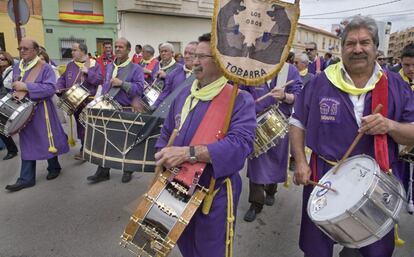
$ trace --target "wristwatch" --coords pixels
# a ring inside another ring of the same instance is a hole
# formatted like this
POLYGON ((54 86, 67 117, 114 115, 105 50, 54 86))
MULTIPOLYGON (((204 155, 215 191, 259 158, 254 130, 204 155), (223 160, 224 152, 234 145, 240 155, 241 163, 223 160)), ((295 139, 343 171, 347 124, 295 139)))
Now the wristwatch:
POLYGON ((190 156, 189 161, 192 165, 193 164, 197 162, 197 159, 195 151, 195 146, 190 146, 189 148, 190 156))

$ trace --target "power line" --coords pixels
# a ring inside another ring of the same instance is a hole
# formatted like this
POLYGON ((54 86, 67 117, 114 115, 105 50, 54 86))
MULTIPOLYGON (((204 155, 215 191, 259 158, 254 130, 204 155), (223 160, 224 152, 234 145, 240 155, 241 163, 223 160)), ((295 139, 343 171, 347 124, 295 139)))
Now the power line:
MULTIPOLYGON (((380 18, 385 17, 393 17, 410 15, 414 15, 414 12, 412 11, 408 12, 401 13, 385 14, 365 14, 372 17, 380 18)), ((341 20, 350 18, 350 16, 345 17, 345 16, 341 17, 300 17, 300 19, 309 20, 341 20)))
POLYGON ((399 2, 402 0, 395 0, 387 2, 378 4, 362 7, 345 10, 333 12, 321 13, 318 14, 304 15, 301 17, 312 17, 316 16, 325 15, 341 13, 353 11, 356 11, 371 8, 385 5, 390 4, 397 2, 399 2))

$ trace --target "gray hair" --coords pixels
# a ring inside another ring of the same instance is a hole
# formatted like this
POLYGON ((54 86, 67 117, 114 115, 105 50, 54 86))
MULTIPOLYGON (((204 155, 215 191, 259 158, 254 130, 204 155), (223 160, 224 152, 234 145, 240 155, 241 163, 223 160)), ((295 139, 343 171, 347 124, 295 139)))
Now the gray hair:
POLYGON ((160 50, 162 48, 167 48, 172 52, 174 53, 174 46, 170 43, 166 42, 164 43, 160 46, 160 50))
POLYGON ((86 44, 82 42, 77 42, 79 48, 82 52, 86 54, 88 53, 88 49, 86 44))
POLYGON ((152 46, 147 44, 148 45, 144 45, 142 48, 142 51, 148 52, 152 54, 153 56, 155 52, 155 50, 152 46))
POLYGON ((301 62, 305 63, 309 63, 309 58, 307 54, 301 53, 299 54, 296 55, 296 56, 301 62))
POLYGON ((378 48, 379 44, 378 27, 374 19, 370 17, 366 16, 358 15, 359 16, 354 16, 347 26, 345 28, 343 32, 341 42, 341 46, 343 47, 348 35, 350 31, 362 29, 362 28, 367 30, 370 33, 375 46, 378 48))

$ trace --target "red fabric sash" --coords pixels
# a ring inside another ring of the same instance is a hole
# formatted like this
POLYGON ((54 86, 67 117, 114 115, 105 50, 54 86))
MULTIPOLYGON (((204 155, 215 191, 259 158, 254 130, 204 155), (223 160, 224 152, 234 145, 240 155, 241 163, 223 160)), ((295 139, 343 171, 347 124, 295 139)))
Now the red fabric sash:
MULTIPOLYGON (((195 134, 190 143, 190 145, 207 145, 216 142, 224 137, 221 131, 223 129, 224 123, 231 98, 232 89, 232 85, 226 85, 220 93, 213 99, 204 116, 195 134)), ((204 170, 206 163, 197 163, 193 164, 186 162, 181 165, 180 170, 174 179, 191 188, 198 180, 204 170)))
POLYGON ((319 57, 320 56, 316 56, 316 74, 322 73, 321 72, 321 61, 319 57))
MULTIPOLYGON (((382 104, 384 106, 380 112, 382 116, 387 117, 388 115, 388 80, 386 74, 384 73, 376 85, 372 92, 372 113, 378 104, 382 104)), ((388 149, 387 134, 382 134, 380 135, 375 135, 374 140, 375 158, 379 165, 382 171, 389 171, 389 160, 388 149)))

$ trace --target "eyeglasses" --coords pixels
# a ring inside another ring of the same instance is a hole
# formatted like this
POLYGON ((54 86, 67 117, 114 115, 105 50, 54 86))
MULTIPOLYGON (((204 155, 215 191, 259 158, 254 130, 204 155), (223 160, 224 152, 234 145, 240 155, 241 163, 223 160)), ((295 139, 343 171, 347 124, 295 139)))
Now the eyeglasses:
POLYGON ((196 58, 201 59, 214 57, 212 55, 202 54, 194 54, 194 59, 198 59, 196 58))
POLYGON ((8 59, 4 58, 0 58, 0 61, 6 61, 8 59))
POLYGON ((316 49, 310 48, 306 48, 305 50, 306 52, 310 51, 314 51, 316 49))
POLYGON ((17 50, 20 51, 26 51, 34 49, 32 48, 22 47, 18 47, 17 50))
POLYGON ((384 58, 377 58, 378 61, 384 61, 386 59, 384 58))

